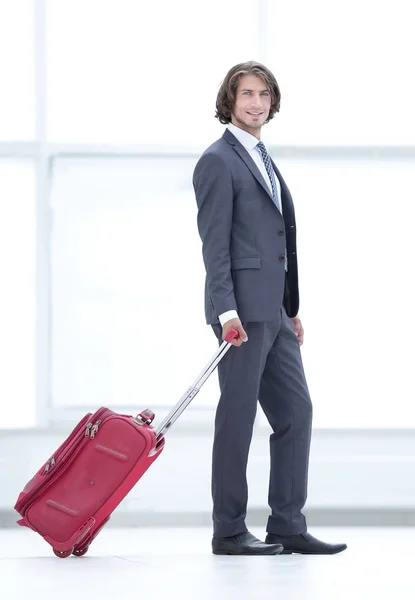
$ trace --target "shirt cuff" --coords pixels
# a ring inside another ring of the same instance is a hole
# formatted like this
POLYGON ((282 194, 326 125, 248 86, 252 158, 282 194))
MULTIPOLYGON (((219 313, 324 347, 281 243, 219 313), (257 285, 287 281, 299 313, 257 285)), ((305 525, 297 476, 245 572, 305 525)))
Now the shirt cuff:
POLYGON ((226 312, 219 315, 219 320, 221 324, 222 328, 226 322, 230 320, 235 318, 239 318, 236 310, 231 310, 226 312))

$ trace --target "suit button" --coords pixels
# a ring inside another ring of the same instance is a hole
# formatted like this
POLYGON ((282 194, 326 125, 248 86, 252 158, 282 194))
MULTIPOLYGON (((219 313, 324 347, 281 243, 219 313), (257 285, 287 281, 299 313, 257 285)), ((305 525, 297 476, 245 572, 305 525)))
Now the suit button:
POLYGON ((286 261, 285 260, 285 254, 283 254, 279 256, 279 260, 282 262, 286 261))
POLYGON ((284 234, 284 230, 280 230, 278 233, 278 235, 283 236, 284 234))

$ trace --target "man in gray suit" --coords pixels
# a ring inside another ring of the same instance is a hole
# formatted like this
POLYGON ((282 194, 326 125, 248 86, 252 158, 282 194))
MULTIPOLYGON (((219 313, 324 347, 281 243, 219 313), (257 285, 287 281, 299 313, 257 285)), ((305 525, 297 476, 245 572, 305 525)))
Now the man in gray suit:
POLYGON ((218 371, 221 394, 216 413, 212 473, 213 517, 214 529, 211 549, 216 554, 277 554, 282 553, 332 554, 345 550, 346 544, 326 544, 309 535, 302 510, 306 501, 312 408, 300 353, 304 332, 298 315, 299 301, 296 243, 296 223, 293 201, 287 186, 260 139, 261 127, 273 118, 280 106, 280 90, 273 74, 262 64, 250 62, 237 65, 229 71, 219 90, 216 105, 216 118, 228 126, 222 137, 205 151, 195 167, 193 182, 198 209, 197 222, 206 272, 205 301, 206 323, 211 325, 220 344, 231 327, 238 331, 239 337, 232 342, 234 346, 219 363, 218 371), (245 524, 248 497, 246 471, 258 399, 272 428, 270 443, 271 466, 268 499, 271 510, 265 543, 252 536, 245 524))

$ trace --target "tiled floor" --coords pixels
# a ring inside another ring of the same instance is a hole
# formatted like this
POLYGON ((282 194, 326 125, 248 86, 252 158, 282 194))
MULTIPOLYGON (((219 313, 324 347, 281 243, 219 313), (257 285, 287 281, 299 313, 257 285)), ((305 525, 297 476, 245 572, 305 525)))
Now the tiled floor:
MULTIPOLYGON (((415 599, 415 529, 401 529, 349 528, 345 529, 323 528, 314 529, 310 532, 326 541, 345 541, 349 546, 345 552, 332 556, 299 556, 251 557, 213 556, 210 549, 211 529, 158 530, 154 529, 115 529, 107 526, 94 543, 85 557, 56 558, 47 544, 34 533, 24 529, 0 530, 0 580, 2 600, 28 599, 35 600, 69 600, 86 598, 122 600, 152 598, 191 600, 259 600, 263 599, 290 600, 365 600, 389 598, 404 600, 415 599)), ((252 529, 253 534, 263 538, 263 531, 252 529)))

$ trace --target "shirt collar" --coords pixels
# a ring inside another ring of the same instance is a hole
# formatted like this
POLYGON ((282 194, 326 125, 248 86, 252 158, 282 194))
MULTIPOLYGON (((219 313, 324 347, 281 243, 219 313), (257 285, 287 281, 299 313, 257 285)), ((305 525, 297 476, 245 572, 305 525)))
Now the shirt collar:
POLYGON ((251 150, 255 148, 259 141, 256 137, 240 128, 231 123, 227 126, 229 130, 247 150, 251 150))

